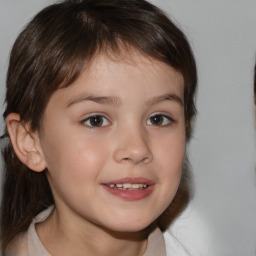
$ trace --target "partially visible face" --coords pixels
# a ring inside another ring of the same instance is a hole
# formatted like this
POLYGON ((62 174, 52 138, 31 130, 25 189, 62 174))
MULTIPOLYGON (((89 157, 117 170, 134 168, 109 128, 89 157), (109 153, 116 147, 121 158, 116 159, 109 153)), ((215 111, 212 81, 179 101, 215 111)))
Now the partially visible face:
POLYGON ((168 65, 153 59, 146 58, 134 51, 122 60, 112 60, 102 55, 96 57, 90 66, 72 86, 59 90, 52 95, 45 111, 42 128, 41 141, 42 150, 48 171, 48 177, 60 217, 65 216, 77 223, 97 224, 97 226, 116 231, 135 231, 142 230, 153 222, 169 205, 176 193, 180 180, 185 148, 185 134, 183 96, 183 79, 181 74, 168 65))

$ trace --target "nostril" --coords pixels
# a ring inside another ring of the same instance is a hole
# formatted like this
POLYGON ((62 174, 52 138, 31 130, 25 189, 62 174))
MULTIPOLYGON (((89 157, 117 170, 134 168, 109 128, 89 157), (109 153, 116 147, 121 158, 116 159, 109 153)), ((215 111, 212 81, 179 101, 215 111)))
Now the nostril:
POLYGON ((146 164, 152 161, 153 156, 150 150, 142 150, 138 151, 136 150, 132 150, 128 148, 124 149, 117 149, 114 153, 114 160, 120 163, 126 163, 137 164, 142 163, 146 164))
POLYGON ((127 156, 126 158, 124 158, 120 161, 125 162, 131 161, 131 158, 130 160, 127 156))
POLYGON ((116 142, 114 149, 113 156, 115 161, 121 163, 127 163, 133 164, 146 163, 150 162, 152 158, 152 154, 149 142, 149 140, 146 136, 146 134, 141 134, 141 131, 135 131, 131 129, 124 134, 120 135, 120 139, 116 142))
POLYGON ((145 163, 143 164, 147 164, 151 162, 153 158, 153 156, 151 155, 149 156, 144 158, 143 162, 145 163))

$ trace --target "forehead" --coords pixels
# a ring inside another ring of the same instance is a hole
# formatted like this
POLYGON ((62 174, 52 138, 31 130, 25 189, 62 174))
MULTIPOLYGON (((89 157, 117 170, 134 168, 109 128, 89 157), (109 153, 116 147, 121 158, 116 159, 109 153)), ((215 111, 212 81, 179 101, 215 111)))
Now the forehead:
POLYGON ((73 84, 67 87, 57 90, 52 96, 50 100, 62 101, 62 99, 66 99, 66 101, 72 101, 72 99, 81 97, 79 95, 112 96, 116 96, 116 98, 125 98, 137 91, 138 92, 143 90, 143 93, 137 94, 133 97, 140 98, 145 101, 159 94, 163 94, 174 93, 183 101, 184 82, 181 73, 169 65, 163 62, 142 54, 134 49, 127 51, 122 51, 117 54, 102 53, 95 56, 83 69, 80 75, 73 84))
POLYGON ((184 90, 184 80, 181 72, 175 69, 171 66, 164 62, 163 62, 144 54, 133 48, 123 49, 119 50, 117 54, 115 53, 104 52, 96 55, 84 68, 80 76, 71 86, 76 87, 83 78, 88 80, 93 79, 104 80, 106 83, 109 82, 113 83, 115 78, 120 78, 120 79, 129 81, 140 77, 141 83, 146 82, 155 82, 151 79, 158 81, 160 80, 163 82, 170 83, 170 80, 180 85, 172 89, 184 90), (113 81, 108 81, 107 77, 112 80, 113 81))

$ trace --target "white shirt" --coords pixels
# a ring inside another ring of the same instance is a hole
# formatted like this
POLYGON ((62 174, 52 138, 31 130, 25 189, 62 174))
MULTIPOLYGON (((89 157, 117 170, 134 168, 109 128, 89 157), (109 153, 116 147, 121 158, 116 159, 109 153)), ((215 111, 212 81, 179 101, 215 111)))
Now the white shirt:
MULTIPOLYGON (((38 236, 35 228, 35 224, 42 222, 49 216, 53 209, 53 206, 36 215, 34 219, 29 227, 28 231, 18 236, 10 245, 6 253, 6 256, 51 256, 40 240, 38 236)), ((149 235, 148 239, 148 243, 146 251, 143 256, 191 256, 187 252, 175 237, 171 233, 167 231, 163 237, 163 235, 159 228, 157 228, 149 235), (165 243, 165 239, 167 242, 167 248, 165 244, 165 243), (168 253, 166 255, 166 248, 168 253)))

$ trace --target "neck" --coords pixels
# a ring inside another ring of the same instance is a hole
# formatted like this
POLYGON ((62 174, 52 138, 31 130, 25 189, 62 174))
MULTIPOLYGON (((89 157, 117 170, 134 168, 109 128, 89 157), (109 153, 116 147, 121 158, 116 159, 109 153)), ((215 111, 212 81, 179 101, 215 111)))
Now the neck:
POLYGON ((54 256, 59 255, 65 256, 68 255, 90 255, 94 256, 99 255, 110 256, 114 255, 125 256, 140 256, 144 254, 147 246, 147 238, 153 227, 150 227, 142 231, 136 232, 118 232, 107 229, 93 223, 74 220, 70 221, 70 218, 60 215, 56 209, 44 222, 37 224, 36 229, 40 239, 50 254, 54 256))

